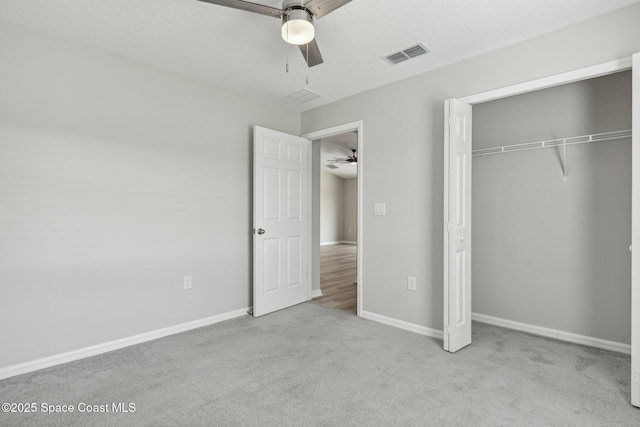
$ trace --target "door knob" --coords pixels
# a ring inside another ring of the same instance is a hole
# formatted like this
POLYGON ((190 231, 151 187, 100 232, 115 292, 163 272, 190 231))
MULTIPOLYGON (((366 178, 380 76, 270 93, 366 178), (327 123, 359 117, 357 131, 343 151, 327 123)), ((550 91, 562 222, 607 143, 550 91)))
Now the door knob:
POLYGON ((464 239, 464 236, 462 235, 460 236, 459 237, 459 241, 461 241, 461 243, 464 239))
POLYGON ((265 234, 265 230, 261 228, 260 227, 257 231, 257 234, 261 235, 265 234))

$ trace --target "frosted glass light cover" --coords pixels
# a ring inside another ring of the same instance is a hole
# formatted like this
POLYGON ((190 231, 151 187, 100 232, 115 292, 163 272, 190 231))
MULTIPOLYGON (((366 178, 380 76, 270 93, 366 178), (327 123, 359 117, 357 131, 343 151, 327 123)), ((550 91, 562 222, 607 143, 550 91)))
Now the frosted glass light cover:
POLYGON ((282 38, 288 43, 296 45, 303 45, 311 42, 314 38, 314 29, 313 24, 303 19, 291 19, 283 24, 282 29, 282 38))

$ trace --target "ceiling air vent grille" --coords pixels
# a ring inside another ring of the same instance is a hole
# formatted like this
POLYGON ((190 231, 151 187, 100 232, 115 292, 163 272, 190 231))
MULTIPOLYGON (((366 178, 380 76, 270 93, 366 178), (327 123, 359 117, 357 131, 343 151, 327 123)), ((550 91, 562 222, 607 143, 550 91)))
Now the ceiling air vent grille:
POLYGON ((292 93, 286 96, 286 97, 299 102, 304 103, 311 101, 320 97, 321 95, 306 89, 302 89, 292 93))
POLYGON ((332 164, 326 165, 327 168, 332 169, 338 169, 338 166, 332 165, 334 164, 332 164))
POLYGON ((393 54, 386 57, 387 61, 393 64, 397 64, 406 60, 410 59, 409 57, 400 52, 393 54))
POLYGON ((383 57, 384 60, 394 65, 419 56, 429 53, 429 49, 422 44, 417 44, 417 45, 410 47, 398 52, 383 57))

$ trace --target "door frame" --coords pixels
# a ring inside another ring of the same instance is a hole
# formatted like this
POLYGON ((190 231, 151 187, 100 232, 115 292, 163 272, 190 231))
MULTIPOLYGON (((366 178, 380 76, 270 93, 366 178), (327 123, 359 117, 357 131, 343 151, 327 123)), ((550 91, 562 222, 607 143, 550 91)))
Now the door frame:
MULTIPOLYGON (((535 91, 575 82, 586 80, 619 72, 633 69, 633 56, 596 65, 554 75, 463 97, 457 99, 465 103, 472 105, 535 91)), ((633 273, 630 285, 632 296, 631 324, 632 322, 631 341, 632 345, 631 352, 632 363, 631 382, 631 403, 635 406, 640 406, 640 371, 634 373, 633 369, 636 358, 640 358, 640 324, 634 328, 633 319, 640 319, 640 285, 633 282, 633 273)), ((636 234, 640 237, 640 228, 636 224, 633 215, 640 212, 632 212, 632 227, 638 227, 630 231, 632 235, 632 241, 636 238, 636 234)), ((634 148, 640 141, 640 133, 639 129, 634 129, 632 144, 634 148)), ((640 162, 632 161, 632 173, 640 176, 640 162)), ((636 98, 639 90, 635 87, 632 91, 634 98, 633 103, 634 107, 640 103, 636 98)), ((640 112, 633 112, 632 120, 635 125, 639 121, 640 112)), ((634 194, 636 190, 632 190, 632 204, 640 202, 634 194)), ((636 156, 640 155, 640 151, 636 151, 636 156)), ((632 259, 632 270, 634 264, 632 259)))
MULTIPOLYGON (((363 140, 363 121, 352 122, 303 134, 302 137, 312 141, 321 139, 348 132, 357 132, 357 150, 358 154, 357 173, 357 235, 356 239, 357 249, 357 316, 361 316, 363 303, 363 290, 364 286, 363 267, 363 236, 364 232, 363 221, 363 210, 364 166, 363 161, 364 157, 363 140)), ((313 244, 312 239, 309 239, 308 253, 310 261, 309 265, 313 268, 312 256, 313 244)), ((310 298, 312 291, 312 281, 309 279, 309 288, 308 293, 310 298)), ((311 219, 308 223, 313 224, 313 212, 310 204, 311 219)), ((316 195, 312 195, 309 204, 313 198, 316 195)), ((313 276, 310 271, 309 277, 313 276)))

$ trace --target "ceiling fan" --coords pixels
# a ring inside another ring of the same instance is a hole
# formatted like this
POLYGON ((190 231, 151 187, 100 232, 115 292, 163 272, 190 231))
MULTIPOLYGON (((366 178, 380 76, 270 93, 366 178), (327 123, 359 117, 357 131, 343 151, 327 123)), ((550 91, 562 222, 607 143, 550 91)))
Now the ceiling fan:
POLYGON ((313 24, 314 19, 319 19, 350 2, 352 0, 284 0, 281 9, 242 0, 198 0, 200 1, 260 14, 274 17, 282 20, 282 37, 287 43, 298 45, 309 67, 321 64, 323 60, 316 42, 313 24))
POLYGON ((356 149, 351 149, 352 153, 352 155, 345 158, 336 158, 328 160, 326 161, 333 164, 348 164, 355 165, 357 164, 357 160, 356 149))

